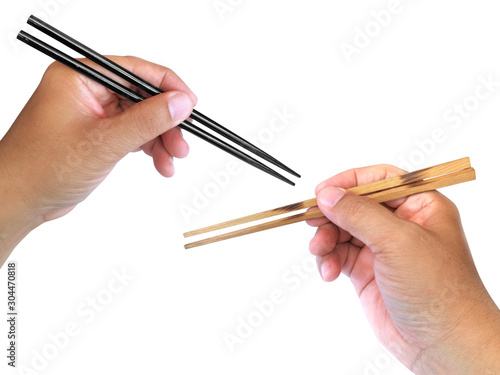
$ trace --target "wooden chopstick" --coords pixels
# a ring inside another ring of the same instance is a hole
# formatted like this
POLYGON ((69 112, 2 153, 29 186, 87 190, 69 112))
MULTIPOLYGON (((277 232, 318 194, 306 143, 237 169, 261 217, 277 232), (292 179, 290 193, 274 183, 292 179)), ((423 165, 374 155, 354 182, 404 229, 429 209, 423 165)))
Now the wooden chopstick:
MULTIPOLYGON (((348 190, 358 195, 362 195, 410 183, 434 176, 444 175, 456 171, 465 169, 471 167, 470 158, 466 157, 461 159, 412 172, 407 174, 386 179, 355 187, 348 190)), ((280 207, 272 210, 266 211, 202 228, 184 233, 185 238, 246 223, 255 221, 299 210, 317 206, 316 198, 315 198, 280 207)))
POLYGON ((457 160, 422 169, 399 176, 397 176, 351 188, 348 190, 358 195, 370 194, 374 192, 395 187, 430 178, 435 177, 466 169, 471 167, 470 158, 466 157, 457 160))
POLYGON ((316 198, 300 202, 289 205, 280 207, 272 210, 266 211, 236 219, 231 220, 210 226, 198 229, 188 232, 184 233, 185 238, 201 234, 242 224, 259 220, 283 214, 306 208, 313 207, 317 205, 316 198))
MULTIPOLYGON (((380 203, 409 196, 415 194, 469 181, 475 180, 475 171, 470 166, 470 158, 465 158, 442 164, 403 175, 348 189, 355 194, 365 196, 380 203)), ((186 249, 192 248, 244 235, 295 223, 301 221, 317 218, 325 216, 317 209, 261 224, 184 245, 186 249)), ((305 201, 267 211, 192 231, 183 235, 187 237, 250 222, 301 209, 313 207, 317 205, 316 199, 310 199, 305 201)))
POLYGON ((316 210, 298 214, 288 217, 276 220, 270 222, 231 232, 217 236, 184 245, 185 249, 189 249, 205 245, 212 243, 221 241, 245 235, 279 227, 310 219, 322 217, 324 216, 320 210, 316 208, 316 210))
POLYGON ((401 198, 420 193, 425 192, 466 182, 471 181, 476 179, 475 170, 472 168, 466 168, 466 169, 422 181, 417 181, 406 185, 394 187, 394 188, 365 195, 367 197, 374 200, 379 203, 385 202, 401 198))

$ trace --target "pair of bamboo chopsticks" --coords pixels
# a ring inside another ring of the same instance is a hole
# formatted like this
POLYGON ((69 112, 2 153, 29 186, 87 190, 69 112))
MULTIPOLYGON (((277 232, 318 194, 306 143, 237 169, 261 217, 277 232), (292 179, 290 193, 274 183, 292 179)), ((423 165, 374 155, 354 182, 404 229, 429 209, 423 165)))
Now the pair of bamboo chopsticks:
MULTIPOLYGON (((159 88, 153 85, 95 51, 34 16, 30 16, 27 23, 113 73, 140 89, 151 95, 157 95, 164 92, 159 88)), ((16 38, 74 70, 97 82, 118 94, 134 102, 139 102, 147 98, 115 81, 24 31, 20 31, 16 38)), ((198 111, 192 110, 191 118, 234 143, 295 176, 300 179, 300 175, 262 150, 198 111)), ((259 161, 237 149, 223 140, 219 139, 188 121, 184 121, 179 127, 187 131, 230 154, 251 165, 293 186, 294 183, 280 174, 259 161)))
MULTIPOLYGON (((354 194, 368 197, 379 203, 387 202, 392 200, 465 182, 475 180, 475 172, 470 163, 469 157, 438 165, 402 175, 347 189, 354 194)), ((258 225, 187 244, 184 248, 188 249, 249 234, 324 216, 318 208, 309 211, 258 225)), ((183 237, 189 237, 259 220, 299 210, 318 206, 316 198, 281 207, 214 225, 185 233, 183 237)))

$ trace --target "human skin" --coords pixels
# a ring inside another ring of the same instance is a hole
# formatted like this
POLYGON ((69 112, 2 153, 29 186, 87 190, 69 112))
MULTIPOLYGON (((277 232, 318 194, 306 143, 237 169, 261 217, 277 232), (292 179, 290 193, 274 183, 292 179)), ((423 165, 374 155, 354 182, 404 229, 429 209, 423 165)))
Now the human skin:
POLYGON ((387 164, 346 171, 323 182, 316 189, 319 208, 327 217, 311 220, 307 223, 319 228, 310 243, 310 252, 317 257, 319 271, 324 281, 333 281, 343 272, 352 282, 371 327, 380 342, 406 366, 416 374, 500 374, 500 312, 484 286, 475 267, 456 206, 448 199, 437 191, 419 194, 380 205, 365 197, 359 197, 344 189, 403 174, 402 170, 387 164))
MULTIPOLYGON (((488 294, 477 273, 463 231, 457 209, 448 199, 435 191, 387 203, 386 207, 341 190, 404 173, 392 166, 377 166, 349 171, 334 177, 319 185, 316 191, 319 207, 327 218, 313 220, 308 223, 319 228, 310 245, 310 251, 317 256, 320 271, 324 281, 333 281, 342 272, 350 276, 369 321, 379 339, 400 361, 417 374, 500 374, 500 312, 488 294)), ((0 143, 0 266, 4 263, 14 248, 31 230, 45 222, 65 215, 86 198, 106 177, 117 163, 130 152, 140 149, 152 157, 157 170, 166 177, 174 175, 173 158, 186 157, 188 147, 176 125, 188 117, 197 101, 196 97, 172 70, 132 57, 111 57, 116 62, 156 85, 166 92, 134 105, 94 82, 57 63, 50 66, 34 94, 0 143)))
MULTIPOLYGON (((170 69, 133 57, 114 57, 110 58, 166 92, 136 104, 124 99, 97 83, 57 62, 50 65, 33 95, 0 143, 0 265, 4 263, 16 245, 32 230, 44 222, 58 218, 68 213, 88 196, 106 177, 117 163, 130 152, 141 149, 153 158, 154 164, 159 173, 170 178, 174 173, 173 158, 182 158, 188 154, 189 149, 177 125, 189 116, 198 99, 182 80, 170 69)), ((98 70, 102 69, 86 59, 80 60, 98 70)), ((113 78, 130 88, 130 85, 117 77, 113 78)))

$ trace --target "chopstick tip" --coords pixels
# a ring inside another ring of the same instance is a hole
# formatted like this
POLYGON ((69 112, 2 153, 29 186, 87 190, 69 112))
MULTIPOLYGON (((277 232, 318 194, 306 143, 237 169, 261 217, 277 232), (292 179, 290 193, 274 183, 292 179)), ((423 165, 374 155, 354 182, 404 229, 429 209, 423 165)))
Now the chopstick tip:
POLYGON ((23 39, 26 39, 25 35, 27 34, 22 30, 17 34, 17 39, 23 41, 25 40, 23 39))

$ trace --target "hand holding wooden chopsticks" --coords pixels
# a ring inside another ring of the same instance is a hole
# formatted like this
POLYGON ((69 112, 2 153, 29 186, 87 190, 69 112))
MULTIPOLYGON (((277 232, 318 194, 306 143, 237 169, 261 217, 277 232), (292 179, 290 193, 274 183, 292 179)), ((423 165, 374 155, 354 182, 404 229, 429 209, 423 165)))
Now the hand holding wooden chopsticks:
MULTIPOLYGON (((413 172, 403 175, 351 188, 349 191, 355 194, 368 197, 379 203, 385 202, 419 193, 457 184, 475 179, 475 171, 471 167, 469 157, 413 172)), ((324 216, 320 210, 316 209, 262 224, 224 234, 187 244, 184 248, 188 249, 257 232, 324 216)), ((317 202, 314 198, 308 200, 281 207, 214 225, 185 233, 183 237, 189 237, 242 224, 317 206, 317 202)))

